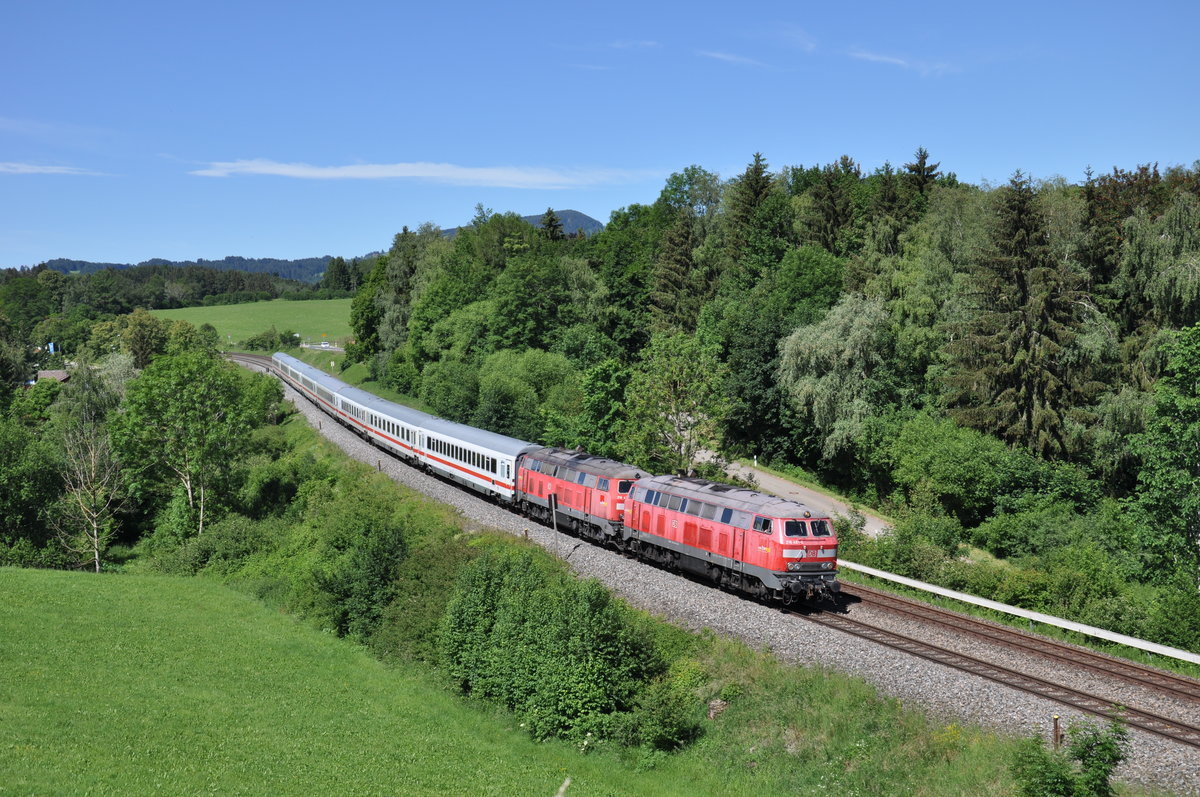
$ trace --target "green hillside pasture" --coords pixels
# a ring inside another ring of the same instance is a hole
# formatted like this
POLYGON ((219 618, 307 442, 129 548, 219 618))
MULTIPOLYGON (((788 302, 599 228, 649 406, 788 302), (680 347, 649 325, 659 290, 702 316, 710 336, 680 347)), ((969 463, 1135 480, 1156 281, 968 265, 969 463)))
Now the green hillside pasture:
POLYGON ((510 721, 481 713, 415 672, 390 670, 356 646, 312 629, 241 594, 205 580, 135 575, 108 576, 0 568, 0 768, 3 793, 171 793, 462 795, 553 795, 568 775, 574 779, 569 795, 690 794, 719 791, 719 781, 633 772, 602 756, 583 756, 566 744, 536 744, 510 721))
POLYGON ((224 345, 229 345, 230 339, 235 344, 274 326, 278 331, 289 330, 300 334, 302 340, 318 343, 325 340, 339 345, 351 337, 350 318, 351 298, 327 300, 279 300, 207 307, 194 307, 151 311, 153 315, 170 320, 181 319, 198 326, 207 322, 216 328, 224 345))

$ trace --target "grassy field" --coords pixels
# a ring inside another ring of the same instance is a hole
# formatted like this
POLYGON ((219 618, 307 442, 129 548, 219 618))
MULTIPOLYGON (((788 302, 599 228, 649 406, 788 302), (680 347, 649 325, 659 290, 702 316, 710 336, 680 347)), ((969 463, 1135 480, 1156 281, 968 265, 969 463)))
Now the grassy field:
POLYGON ((264 331, 272 326, 281 331, 289 329, 301 335, 301 339, 317 343, 325 340, 341 344, 352 335, 349 322, 351 299, 292 301, 280 300, 208 307, 195 307, 165 310, 153 310, 152 314, 162 318, 185 320, 197 326, 207 322, 216 328, 224 344, 233 343, 264 331))
POLYGON ((478 711, 417 672, 390 670, 352 644, 321 633, 233 591, 206 580, 127 575, 104 576, 0 568, 0 768, 2 793, 173 793, 461 795, 553 795, 568 775, 573 780, 568 795, 671 795, 724 793, 719 773, 688 772, 686 762, 640 773, 605 755, 582 756, 567 744, 535 744, 511 720, 478 711))

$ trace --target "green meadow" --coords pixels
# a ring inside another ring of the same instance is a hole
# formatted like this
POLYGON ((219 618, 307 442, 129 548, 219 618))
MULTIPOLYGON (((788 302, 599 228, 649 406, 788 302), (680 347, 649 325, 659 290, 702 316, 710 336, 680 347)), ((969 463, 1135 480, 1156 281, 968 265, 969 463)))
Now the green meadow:
POLYGON ((720 792, 720 778, 634 771, 605 756, 582 756, 567 743, 534 743, 511 719, 475 708, 417 671, 387 668, 362 648, 315 629, 209 580, 160 576, 83 574, 2 568, 0 582, 0 794, 246 793, 251 794, 552 795, 571 776, 570 795, 687 794, 720 792))
POLYGON ((332 343, 342 344, 351 336, 350 319, 351 299, 289 301, 280 299, 269 301, 230 305, 194 307, 151 311, 153 315, 166 319, 187 321, 197 326, 208 323, 216 328, 224 345, 237 342, 264 331, 273 326, 279 331, 290 330, 301 335, 301 340, 316 343, 326 340, 332 343))

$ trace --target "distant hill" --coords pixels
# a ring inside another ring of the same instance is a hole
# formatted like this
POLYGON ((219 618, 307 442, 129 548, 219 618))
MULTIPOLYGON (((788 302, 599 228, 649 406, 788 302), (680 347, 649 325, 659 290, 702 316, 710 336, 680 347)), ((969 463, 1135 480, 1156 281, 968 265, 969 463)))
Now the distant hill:
MULTIPOLYGON (((604 229, 604 224, 581 212, 573 210, 554 210, 562 225, 564 235, 574 235, 577 231, 582 230, 585 236, 590 236, 604 229)), ((540 214, 520 217, 525 221, 534 226, 540 228, 541 219, 543 214, 540 214)), ((454 237, 462 227, 444 229, 441 234, 446 237, 454 237)))
POLYGON ((274 274, 284 278, 313 283, 319 281, 332 256, 327 256, 292 260, 284 260, 268 258, 248 258, 232 256, 219 260, 172 261, 156 258, 136 264, 101 263, 63 259, 46 261, 46 267, 65 273, 91 274, 106 269, 125 269, 137 266, 153 266, 157 265, 177 267, 190 266, 199 266, 219 270, 274 274))
MULTIPOLYGON (((126 269, 138 266, 170 266, 174 267, 199 266, 213 269, 272 274, 285 278, 313 284, 319 282, 332 256, 327 256, 290 260, 230 256, 220 260, 171 261, 159 258, 155 258, 135 264, 104 263, 64 259, 55 259, 45 262, 46 267, 65 273, 91 274, 107 269, 126 269)), ((602 223, 580 212, 573 210, 555 210, 562 224, 564 234, 573 235, 580 230, 588 237, 604 229, 602 223)), ((539 228, 542 214, 521 217, 527 222, 539 228)), ((442 231, 444 236, 453 237, 461 227, 442 231)))

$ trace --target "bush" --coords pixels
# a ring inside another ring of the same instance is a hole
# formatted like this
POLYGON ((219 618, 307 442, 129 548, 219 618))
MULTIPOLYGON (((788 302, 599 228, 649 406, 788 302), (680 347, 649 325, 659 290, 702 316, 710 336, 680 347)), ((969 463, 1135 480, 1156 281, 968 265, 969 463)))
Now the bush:
POLYGON ((1124 726, 1114 720, 1105 728, 1089 722, 1074 724, 1067 729, 1068 742, 1064 751, 1049 750, 1039 738, 1028 738, 1018 747, 1010 764, 1010 769, 1017 783, 1017 794, 1023 797, 1113 797, 1116 793, 1111 784, 1111 775, 1119 763, 1125 759, 1127 753, 1128 735, 1124 726))
POLYGON ((433 413, 450 420, 467 423, 472 419, 479 398, 479 380, 477 371, 474 367, 464 363, 452 361, 440 361, 427 365, 422 375, 420 397, 431 409, 433 413))
POLYGON ((596 582, 576 582, 543 555, 523 550, 487 550, 466 568, 448 606, 441 639, 442 661, 462 691, 500 703, 518 715, 533 738, 601 739, 613 735, 620 722, 617 716, 639 707, 648 727, 662 728, 651 735, 657 740, 684 736, 686 724, 675 720, 674 698, 666 694, 644 698, 643 689, 663 668, 653 649, 636 635, 627 610, 596 582))

